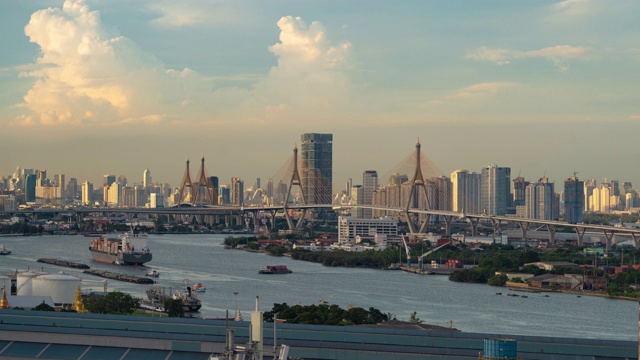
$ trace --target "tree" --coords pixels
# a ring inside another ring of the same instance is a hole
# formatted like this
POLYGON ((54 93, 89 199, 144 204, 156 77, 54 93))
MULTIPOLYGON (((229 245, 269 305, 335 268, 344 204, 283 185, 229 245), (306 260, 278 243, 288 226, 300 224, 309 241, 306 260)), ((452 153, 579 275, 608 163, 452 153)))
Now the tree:
POLYGON ((128 294, 116 291, 114 292, 110 292, 105 295, 92 295, 85 299, 84 300, 85 308, 92 313, 123 314, 132 314, 139 306, 140 300, 128 294))
POLYGON ((183 299, 179 299, 167 298, 164 303, 164 308, 169 317, 183 317, 185 312, 184 311, 184 304, 182 300, 183 299))
POLYGON ((55 308, 54 308, 47 304, 43 301, 42 303, 31 309, 34 311, 55 311, 55 308))
POLYGON ((497 286, 504 286, 508 280, 508 276, 503 274, 499 274, 492 276, 488 281, 488 285, 497 286))

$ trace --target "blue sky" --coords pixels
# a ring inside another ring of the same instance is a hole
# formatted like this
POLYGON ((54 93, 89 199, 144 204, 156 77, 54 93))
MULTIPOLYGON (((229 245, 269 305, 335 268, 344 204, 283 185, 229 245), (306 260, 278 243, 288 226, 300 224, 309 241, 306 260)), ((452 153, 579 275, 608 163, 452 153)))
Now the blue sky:
POLYGON ((531 181, 545 175, 558 182, 578 171, 579 178, 616 179, 640 183, 637 143, 640 126, 640 26, 637 21, 640 5, 637 1, 566 0, 562 1, 147 1, 4 1, 0 16, 0 116, 0 174, 9 175, 18 165, 100 183, 102 174, 126 175, 131 181, 141 181, 143 169, 150 168, 154 180, 178 184, 182 177, 185 159, 205 155, 209 174, 219 176, 223 184, 236 175, 247 180, 272 177, 287 159, 303 131, 334 133, 334 183, 340 184, 352 177, 357 184, 364 170, 375 169, 383 175, 409 155, 418 136, 425 154, 446 175, 459 167, 477 171, 489 164, 508 166, 531 181))

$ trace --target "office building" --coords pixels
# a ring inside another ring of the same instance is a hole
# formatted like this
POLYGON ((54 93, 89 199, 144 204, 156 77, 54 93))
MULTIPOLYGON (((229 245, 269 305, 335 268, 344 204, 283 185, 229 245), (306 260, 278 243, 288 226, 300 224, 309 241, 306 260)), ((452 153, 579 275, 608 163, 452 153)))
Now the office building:
POLYGON ((597 187, 595 179, 590 179, 585 181, 584 182, 584 194, 585 198, 584 203, 584 211, 594 211, 592 210, 591 209, 591 205, 590 199, 593 193, 593 190, 597 187))
POLYGON ((571 223, 579 223, 583 222, 584 200, 584 182, 579 180, 575 175, 565 180, 564 185, 564 221, 571 223))
POLYGON ((397 236, 398 234, 398 221, 390 217, 378 219, 368 219, 354 218, 347 216, 339 216, 338 221, 338 241, 341 243, 356 243, 356 236, 360 236, 362 239, 373 240, 376 234, 383 234, 397 236))
POLYGON ((236 205, 241 206, 244 204, 244 181, 237 177, 232 177, 231 182, 231 189, 230 200, 232 205, 236 205))
MULTIPOLYGON (((378 175, 377 171, 373 170, 366 170, 363 174, 362 197, 362 205, 370 206, 372 205, 373 195, 374 191, 378 188, 378 175)), ((363 218, 368 219, 372 218, 372 209, 363 209, 362 216, 363 218)))
POLYGON ((218 203, 221 205, 226 205, 230 204, 231 194, 230 189, 228 184, 221 184, 218 189, 218 194, 219 199, 218 203))
POLYGON ((93 186, 90 182, 86 181, 82 184, 81 199, 81 203, 84 205, 88 205, 93 204, 93 193, 94 191, 93 186))
POLYGON ((149 169, 145 169, 143 173, 143 187, 146 189, 151 185, 152 181, 151 174, 149 169))
POLYGON ((525 206, 526 210, 525 215, 526 218, 545 220, 554 220, 554 204, 555 200, 554 187, 553 183, 549 182, 548 178, 544 177, 537 182, 528 185, 526 189, 525 206))
POLYGON ((496 165, 491 165, 482 169, 481 188, 481 208, 482 212, 491 215, 505 215, 507 211, 507 207, 511 207, 511 195, 510 188, 511 184, 510 177, 510 173, 511 169, 507 167, 499 167, 496 165))
POLYGON ((434 186, 434 194, 433 198, 429 199, 430 205, 432 209, 436 210, 451 211, 452 207, 453 187, 451 180, 445 176, 441 176, 435 178, 431 180, 434 186))
POLYGON ((475 214, 480 213, 481 201, 481 174, 467 171, 467 170, 460 169, 451 173, 451 182, 452 186, 451 190, 452 204, 452 211, 459 212, 471 213, 475 214))
POLYGON ((332 144, 333 138, 332 134, 305 133, 301 135, 301 175, 302 190, 307 204, 331 204, 332 200, 332 144))
POLYGON ((160 208, 164 207, 164 198, 162 194, 156 193, 151 193, 150 196, 149 208, 160 208))
POLYGON ((103 184, 104 185, 109 186, 113 183, 116 182, 116 176, 114 175, 109 175, 107 174, 103 176, 104 181, 103 184))
MULTIPOLYGON (((363 185, 353 185, 350 191, 351 195, 350 200, 350 205, 357 206, 364 205, 363 185)), ((356 218, 363 218, 364 210, 362 207, 357 207, 351 210, 351 214, 356 218)))
POLYGON ((28 203, 34 203, 36 200, 36 189, 37 179, 35 174, 28 174, 24 176, 24 184, 25 202, 28 203))
POLYGON ((524 177, 518 176, 513 181, 513 207, 521 206, 525 206, 526 192, 526 188, 529 184, 529 182, 525 181, 524 177))

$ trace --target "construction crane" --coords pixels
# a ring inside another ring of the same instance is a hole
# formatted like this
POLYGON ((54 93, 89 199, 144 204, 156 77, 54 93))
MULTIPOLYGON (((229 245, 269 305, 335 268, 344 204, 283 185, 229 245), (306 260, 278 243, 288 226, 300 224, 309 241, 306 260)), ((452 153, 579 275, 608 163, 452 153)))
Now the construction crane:
POLYGON ((450 240, 445 243, 427 252, 422 254, 418 259, 418 266, 421 271, 422 269, 423 263, 423 259, 430 254, 448 245, 452 244, 452 240, 450 240))
POLYGON ((401 237, 403 238, 402 239, 406 253, 407 257, 407 267, 410 267, 411 265, 411 258, 409 248, 405 239, 406 235, 401 237))

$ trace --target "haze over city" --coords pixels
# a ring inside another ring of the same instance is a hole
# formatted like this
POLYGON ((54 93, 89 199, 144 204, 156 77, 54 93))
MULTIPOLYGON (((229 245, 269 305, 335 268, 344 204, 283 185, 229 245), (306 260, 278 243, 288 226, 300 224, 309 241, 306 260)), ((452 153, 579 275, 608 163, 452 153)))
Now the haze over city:
POLYGON ((640 184, 635 145, 640 128, 638 66, 640 62, 640 26, 637 22, 640 2, 568 0, 507 2, 409 1, 400 3, 361 1, 337 2, 297 1, 268 2, 166 1, 7 1, 0 15, 0 123, 0 175, 10 175, 17 166, 41 169, 100 184, 103 174, 123 175, 139 183, 145 168, 151 169, 154 180, 180 185, 186 159, 206 156, 208 172, 226 182, 233 176, 250 179, 271 177, 285 163, 302 132, 333 133, 333 183, 340 184, 349 178, 359 179, 366 168, 385 173, 410 154, 419 136, 424 154, 446 174, 463 167, 474 172, 489 164, 511 167, 513 172, 533 181, 545 175, 557 183, 577 172, 580 179, 614 179, 640 184))

